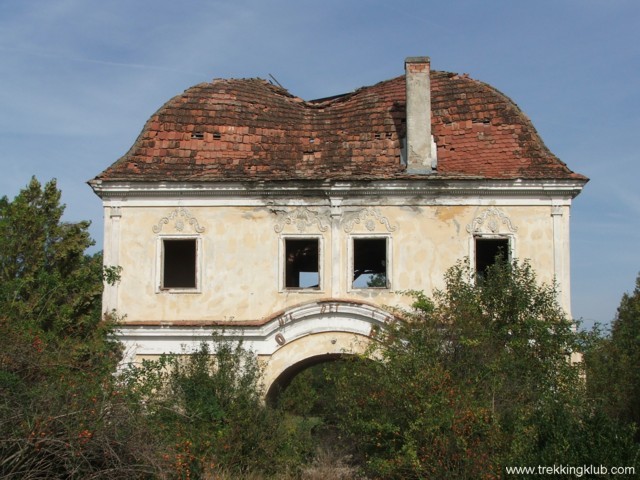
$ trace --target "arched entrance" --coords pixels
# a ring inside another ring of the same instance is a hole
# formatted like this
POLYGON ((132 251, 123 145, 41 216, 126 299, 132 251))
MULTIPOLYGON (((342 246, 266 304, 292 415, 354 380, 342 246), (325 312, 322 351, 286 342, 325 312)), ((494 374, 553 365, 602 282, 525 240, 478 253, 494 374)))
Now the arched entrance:
POLYGON ((364 353, 374 331, 382 327, 393 318, 391 314, 372 304, 351 300, 328 300, 305 303, 292 307, 265 319, 254 322, 209 325, 205 323, 191 324, 169 324, 129 323, 118 328, 118 338, 123 344, 126 354, 123 364, 133 363, 143 358, 155 358, 164 353, 189 353, 198 349, 201 341, 211 342, 211 351, 215 351, 215 338, 223 338, 233 341, 242 341, 244 347, 256 353, 265 366, 264 375, 265 392, 269 392, 275 381, 284 384, 298 372, 314 362, 326 361, 345 355, 364 353))
POLYGON ((278 328, 270 335, 278 346, 267 355, 260 355, 265 362, 264 378, 265 390, 268 401, 278 390, 287 386, 296 374, 314 364, 330 361, 349 355, 356 355, 364 353, 374 331, 393 318, 390 314, 373 305, 348 301, 329 301, 302 305, 287 311, 276 317, 278 328))
POLYGON ((282 392, 284 392, 298 374, 308 369, 318 365, 346 359, 349 354, 324 354, 308 358, 293 365, 285 370, 272 382, 270 387, 266 393, 266 402, 272 405, 276 405, 278 398, 282 392))

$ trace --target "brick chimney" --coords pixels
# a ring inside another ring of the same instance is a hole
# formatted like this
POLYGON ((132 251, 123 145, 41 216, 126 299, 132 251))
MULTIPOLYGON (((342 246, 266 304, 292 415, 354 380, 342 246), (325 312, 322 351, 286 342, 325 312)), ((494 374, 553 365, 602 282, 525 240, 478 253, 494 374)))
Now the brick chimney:
POLYGON ((405 61, 406 91, 406 147, 407 173, 416 174, 429 174, 435 172, 437 164, 436 151, 432 138, 431 125, 430 57, 408 57, 405 61))

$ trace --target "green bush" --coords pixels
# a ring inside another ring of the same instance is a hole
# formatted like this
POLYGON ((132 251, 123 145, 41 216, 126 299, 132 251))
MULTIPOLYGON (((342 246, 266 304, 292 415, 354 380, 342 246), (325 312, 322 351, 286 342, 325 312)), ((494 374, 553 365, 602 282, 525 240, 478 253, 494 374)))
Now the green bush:
MULTIPOLYGON (((0 335, 3 345, 0 355, 0 477, 10 479, 62 478, 69 479, 100 478, 147 478, 154 470, 153 459, 132 409, 119 392, 112 376, 120 357, 120 346, 110 339, 114 321, 101 316, 101 296, 103 284, 102 255, 86 255, 85 250, 93 244, 88 233, 89 222, 69 223, 61 220, 64 209, 54 180, 42 186, 35 178, 11 201, 6 197, 0 198, 0 335)), ((109 280, 117 281, 117 269, 108 269, 109 280)))
POLYGON ((640 274, 636 280, 634 292, 623 295, 615 317, 611 325, 611 331, 606 335, 596 326, 588 337, 585 359, 587 367, 587 382, 589 394, 592 398, 600 403, 602 409, 611 417, 623 423, 633 423, 636 427, 636 441, 640 442, 640 391, 640 313, 640 274))
POLYGON ((638 465, 638 445, 633 444, 631 431, 601 413, 586 395, 581 366, 570 362, 569 355, 580 347, 580 338, 556 301, 557 293, 552 285, 539 285, 529 263, 499 262, 483 278, 475 281, 469 265, 458 263, 445 276, 446 286, 430 299, 420 292, 408 292, 414 299, 413 310, 395 310, 398 319, 379 332, 367 355, 380 362, 358 362, 344 367, 338 383, 338 401, 342 406, 338 425, 356 446, 366 473, 374 478, 396 479, 421 478, 501 478, 506 465, 582 465, 587 464, 638 465))
POLYGON ((201 478, 219 469, 240 475, 248 471, 271 475, 294 472, 308 459, 311 451, 309 429, 299 423, 290 421, 282 412, 264 404, 261 383, 262 371, 255 355, 238 343, 217 340, 213 351, 207 343, 202 343, 198 351, 187 356, 163 356, 159 361, 149 361, 127 373, 129 391, 134 392, 138 402, 143 403, 151 426, 167 447, 164 458, 170 466, 175 478, 201 478))

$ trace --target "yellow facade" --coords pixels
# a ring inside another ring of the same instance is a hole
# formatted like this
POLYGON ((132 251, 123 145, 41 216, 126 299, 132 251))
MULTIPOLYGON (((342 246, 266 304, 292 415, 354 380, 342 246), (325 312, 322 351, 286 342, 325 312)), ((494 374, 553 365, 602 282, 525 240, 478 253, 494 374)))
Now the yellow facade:
MULTIPOLYGON (((111 294, 109 306, 126 315, 126 322, 252 322, 261 321, 298 304, 325 299, 350 299, 374 303, 382 306, 400 304, 407 300, 397 293, 411 288, 428 292, 442 286, 443 273, 457 261, 474 255, 474 237, 485 235, 510 238, 512 257, 529 260, 543 282, 551 282, 560 271, 554 264, 554 251, 560 247, 563 258, 568 256, 563 243, 554 246, 554 217, 551 206, 493 206, 487 205, 342 207, 332 213, 330 208, 312 204, 307 206, 256 207, 248 206, 140 206, 120 208, 117 264, 123 268, 122 280, 111 294), (284 274, 283 242, 284 238, 318 238, 320 247, 320 287, 316 289, 284 288, 282 279, 284 274), (197 289, 161 289, 162 239, 197 238, 197 289), (353 288, 352 283, 353 238, 380 238, 388 241, 387 271, 390 288, 353 288), (498 221, 498 229, 480 228, 474 230, 474 221, 484 215, 498 221), (163 218, 171 218, 165 225, 163 218), (189 219, 198 222, 191 225, 189 219)), ((107 208, 107 227, 111 223, 107 208)))

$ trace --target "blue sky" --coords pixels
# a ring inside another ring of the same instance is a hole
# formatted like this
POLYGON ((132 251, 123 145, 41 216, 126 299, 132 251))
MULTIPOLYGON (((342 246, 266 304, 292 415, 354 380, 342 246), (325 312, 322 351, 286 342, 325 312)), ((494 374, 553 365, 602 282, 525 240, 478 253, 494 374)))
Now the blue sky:
POLYGON ((524 2, 509 0, 394 0, 265 1, 261 0, 0 0, 0 195, 14 196, 34 174, 42 181, 57 177, 70 220, 92 219, 92 235, 101 247, 102 225, 100 201, 85 183, 126 152, 151 114, 172 97, 195 84, 221 77, 274 77, 292 93, 307 100, 342 93, 402 74, 404 57, 430 55, 433 69, 464 73, 488 83, 510 96, 530 117, 548 147, 574 170, 592 179, 574 203, 572 214, 572 275, 573 315, 587 323, 611 321, 623 292, 632 290, 640 265, 640 154, 636 147, 640 127, 640 3, 636 0, 540 0, 524 2))

